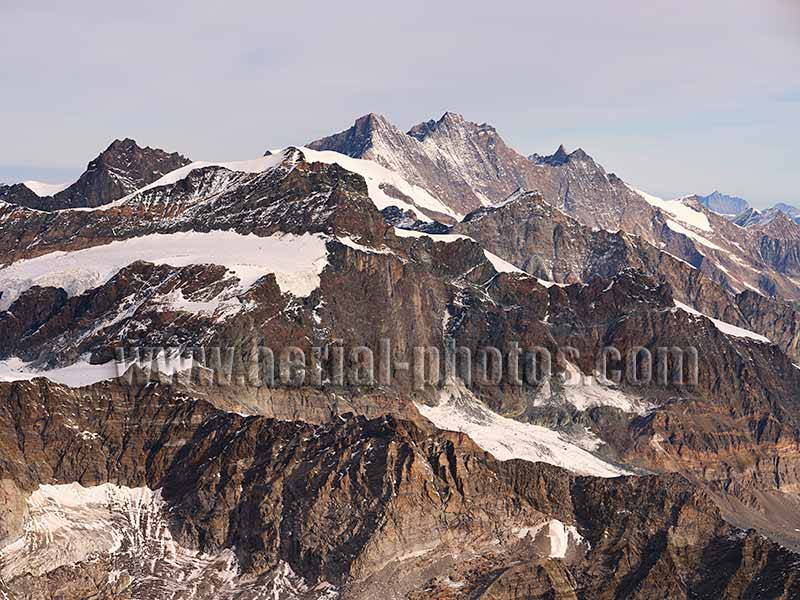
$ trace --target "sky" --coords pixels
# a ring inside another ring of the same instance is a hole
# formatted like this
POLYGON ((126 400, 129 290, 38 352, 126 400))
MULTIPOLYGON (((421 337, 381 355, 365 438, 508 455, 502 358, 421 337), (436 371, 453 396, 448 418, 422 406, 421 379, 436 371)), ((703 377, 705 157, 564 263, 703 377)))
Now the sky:
POLYGON ((180 152, 197 160, 233 160, 259 156, 267 149, 300 144, 346 128, 360 115, 376 111, 404 129, 450 110, 495 126, 507 143, 522 153, 552 153, 561 142, 569 149, 582 147, 609 171, 653 194, 668 197, 718 190, 743 197, 760 208, 780 201, 800 204, 800 5, 797 0, 656 0, 461 2, 268 2, 150 2, 46 2, 0 0, 0 134, 0 181, 42 180, 54 183, 73 180, 114 138, 133 137, 138 143, 180 152))

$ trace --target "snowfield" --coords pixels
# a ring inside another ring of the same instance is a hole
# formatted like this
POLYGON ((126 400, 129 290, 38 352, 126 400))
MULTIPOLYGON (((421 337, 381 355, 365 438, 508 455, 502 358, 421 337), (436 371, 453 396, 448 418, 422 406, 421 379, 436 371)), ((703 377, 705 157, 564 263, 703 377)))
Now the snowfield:
POLYGON ((579 440, 541 426, 520 422, 494 413, 474 396, 459 380, 441 389, 438 405, 433 407, 418 403, 414 403, 420 413, 440 429, 465 433, 479 446, 499 460, 521 459, 536 462, 544 462, 564 468, 579 474, 603 477, 615 477, 632 473, 606 462, 589 452, 584 447, 599 447, 599 440, 587 432, 583 439, 579 440))
POLYGON ((624 412, 643 415, 653 409, 653 405, 644 400, 636 398, 617 389, 612 382, 601 382, 600 378, 595 375, 585 376, 579 368, 571 363, 566 362, 566 372, 561 376, 564 389, 565 399, 577 409, 583 411, 599 406, 607 406, 619 409, 624 412))
POLYGON ((327 264, 326 237, 315 234, 294 235, 290 234, 261 237, 224 231, 216 231, 208 233, 190 232, 167 234, 154 234, 75 251, 50 253, 36 258, 18 261, 0 270, 0 289, 3 293, 0 303, 0 310, 6 310, 26 290, 34 286, 50 286, 64 288, 72 297, 104 284, 123 268, 137 261, 180 267, 196 264, 217 264, 225 267, 240 280, 240 290, 246 290, 263 276, 273 273, 282 291, 303 298, 319 286, 319 275, 327 264))

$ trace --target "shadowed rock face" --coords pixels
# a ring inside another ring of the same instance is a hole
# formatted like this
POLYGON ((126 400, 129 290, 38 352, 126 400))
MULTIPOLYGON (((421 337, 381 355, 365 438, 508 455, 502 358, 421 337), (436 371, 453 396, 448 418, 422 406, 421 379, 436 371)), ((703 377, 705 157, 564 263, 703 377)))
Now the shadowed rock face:
POLYGON ((68 208, 97 207, 117 200, 158 179, 164 175, 192 162, 178 153, 168 153, 159 149, 139 147, 134 140, 127 138, 123 140, 116 140, 104 151, 89 163, 86 170, 74 184, 52 196, 40 197, 21 184, 9 187, 4 190, 0 187, 0 200, 40 210, 49 211, 68 208))

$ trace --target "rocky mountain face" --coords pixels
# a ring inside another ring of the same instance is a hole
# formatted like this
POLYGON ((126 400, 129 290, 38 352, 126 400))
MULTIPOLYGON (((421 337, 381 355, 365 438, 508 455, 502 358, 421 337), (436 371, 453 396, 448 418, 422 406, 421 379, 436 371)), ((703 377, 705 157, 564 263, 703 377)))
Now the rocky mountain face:
POLYGON ((352 157, 370 159, 404 176, 408 181, 426 189, 461 215, 478 207, 500 201, 520 187, 530 188, 535 180, 538 169, 521 155, 506 145, 494 128, 486 124, 480 125, 465 120, 461 115, 447 112, 439 120, 420 123, 404 133, 379 115, 371 114, 359 118, 351 128, 340 133, 309 143, 307 147, 318 150, 332 150, 352 157))
POLYGON ((788 218, 765 229, 739 227, 690 198, 667 202, 633 190, 580 151, 525 158, 506 147, 490 126, 470 124, 450 113, 401 133, 374 114, 308 150, 292 147, 243 164, 198 164, 96 209, 47 212, 9 202, 0 205, 0 596, 11 598, 365 598, 793 598, 800 595, 800 316, 789 298, 796 240, 788 218), (362 166, 328 156, 331 149, 393 168, 395 191, 422 189, 467 215, 451 225, 421 219, 415 197, 388 194, 362 166), (417 348, 444 349, 452 345, 466 357, 455 371, 419 386, 407 364, 417 348), (670 376, 613 381, 632 355, 693 347, 698 364, 667 354, 670 376), (361 381, 358 368, 340 370, 338 358, 365 347, 390 357, 390 381, 361 381), (307 378, 300 380, 261 361, 263 348, 299 350, 312 359, 307 378), (498 348, 526 378, 525 384, 491 378, 484 349, 498 348), (548 374, 511 355, 510 345, 548 350, 554 361, 548 374), (601 366, 596 359, 610 346, 620 352, 601 366), (145 359, 117 364, 121 352, 129 359, 137 347, 145 359))
MULTIPOLYGON (((791 261, 776 260, 776 250, 770 248, 771 232, 750 231, 730 224, 729 219, 707 208, 709 200, 694 196, 668 202, 636 190, 598 164, 582 148, 569 153, 562 145, 553 155, 531 155, 527 159, 507 146, 493 127, 469 122, 459 115, 447 113, 437 121, 424 122, 404 133, 381 116, 372 114, 361 118, 349 130, 309 143, 309 148, 339 152, 348 156, 372 160, 404 176, 407 180, 424 189, 459 215, 504 201, 518 190, 539 192, 548 203, 589 227, 628 233, 670 253, 700 269, 710 278, 738 292, 754 288, 767 295, 792 300, 800 298, 800 290, 791 261), (761 233, 766 233, 770 240, 761 240, 761 233)), ((428 212, 436 220, 452 226, 453 217, 428 212)))
POLYGON ((23 184, 15 184, 4 188, 0 186, 0 200, 44 211, 50 211, 68 208, 95 207, 113 202, 155 181, 167 173, 192 162, 177 153, 168 153, 162 150, 148 147, 140 148, 133 139, 127 139, 113 141, 110 146, 89 163, 85 171, 78 180, 65 189, 51 196, 40 197, 23 184))
MULTIPOLYGON (((754 295, 751 289, 737 294, 726 278, 716 281, 704 273, 704 256, 697 251, 694 255, 694 265, 675 256, 687 252, 687 248, 673 247, 659 249, 638 237, 618 231, 614 233, 601 229, 588 227, 547 203, 538 192, 519 192, 496 206, 481 208, 468 215, 451 230, 474 239, 487 249, 538 278, 563 284, 587 281, 597 276, 609 277, 626 269, 637 270, 671 286, 675 298, 709 316, 760 333, 782 346, 788 354, 799 359, 797 334, 800 323, 795 320, 791 304, 760 295, 759 311, 742 313, 740 299, 754 295), (765 326, 770 319, 766 314, 770 314, 778 326, 765 326)), ((783 247, 786 258, 782 263, 776 255, 776 268, 785 268, 792 257, 793 242, 780 242, 778 234, 772 233, 777 237, 763 236, 765 256, 771 243, 778 253, 783 247)))
POLYGON ((4 548, 2 592, 21 598, 47 598, 57 591, 63 596, 110 598, 160 598, 184 590, 199 598, 296 598, 453 597, 516 598, 568 593, 588 597, 681 597, 717 595, 790 597, 797 588, 796 556, 755 534, 737 530, 724 522, 710 499, 676 476, 609 479, 580 478, 551 466, 520 461, 499 462, 480 450, 464 434, 436 432, 425 426, 388 417, 372 420, 349 417, 318 426, 224 413, 203 402, 190 402, 157 385, 132 398, 116 385, 75 393, 40 383, 0 384, 4 405, 0 420, 2 440, 26 439, 25 446, 5 445, 3 495, 8 503, 24 505, 24 496, 48 481, 43 497, 20 518, 4 522, 6 537, 29 530, 23 543, 4 548), (72 487, 73 499, 91 485, 115 481, 95 503, 98 520, 107 517, 105 532, 120 535, 119 548, 108 554, 100 544, 98 558, 71 563, 84 549, 72 545, 83 535, 61 490, 72 487), (50 534, 49 545, 63 548, 58 569, 25 567, 50 534), (194 568, 187 581, 174 577, 180 565, 194 568), (46 529, 57 513, 58 531, 46 529), (95 412, 78 409, 90 401, 95 412), (139 490, 159 489, 154 497, 139 490))

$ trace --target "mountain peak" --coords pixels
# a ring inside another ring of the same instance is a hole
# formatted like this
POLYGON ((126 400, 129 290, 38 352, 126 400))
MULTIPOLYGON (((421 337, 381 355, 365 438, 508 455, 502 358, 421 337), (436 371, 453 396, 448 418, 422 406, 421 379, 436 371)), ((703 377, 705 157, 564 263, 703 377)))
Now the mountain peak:
POLYGON ((766 222, 757 225, 761 232, 774 239, 789 240, 795 240, 800 239, 800 226, 788 215, 784 212, 776 208, 771 208, 763 214, 769 214, 769 218, 766 222))
POLYGON ((800 209, 792 205, 785 203, 776 203, 773 208, 787 215, 793 219, 800 217, 800 209))
POLYGON ((189 159, 177 153, 168 153, 163 150, 148 147, 142 148, 132 139, 128 137, 112 141, 108 147, 88 163, 86 170, 74 183, 59 191, 40 196, 36 193, 30 194, 20 190, 12 195, 6 193, 10 202, 37 209, 48 211, 81 207, 95 207, 115 201, 158 179, 167 173, 191 163, 189 159))
POLYGON ((590 157, 580 148, 569 154, 562 143, 552 155, 547 155, 543 156, 536 154, 531 155, 529 159, 538 164, 545 164, 551 166, 560 166, 565 164, 572 159, 581 160, 585 160, 590 157))
POLYGON ((138 148, 138 144, 133 138, 127 138, 120 139, 116 139, 107 147, 106 152, 121 149, 128 149, 136 147, 138 148))
POLYGON ((407 131, 407 135, 411 136, 420 141, 424 141, 428 136, 438 132, 447 132, 463 130, 496 133, 496 130, 491 126, 485 123, 480 125, 467 120, 459 113, 448 111, 443 114, 438 120, 429 120, 418 124, 414 126, 407 131))
POLYGON ((377 129, 383 127, 391 126, 388 120, 382 115, 378 113, 371 112, 356 119, 354 126, 358 129, 377 129))
POLYGON ((463 115, 455 112, 447 111, 442 116, 439 121, 440 123, 457 124, 461 124, 465 122, 463 115))
POLYGON ((724 194, 717 190, 706 196, 698 196, 698 201, 706 208, 714 212, 730 218, 744 213, 750 206, 748 202, 741 198, 724 194))
POLYGON ((383 115, 371 112, 356 119, 352 126, 340 132, 311 142, 305 145, 310 149, 320 151, 334 151, 356 158, 364 158, 373 145, 375 134, 390 135, 402 134, 383 115))

